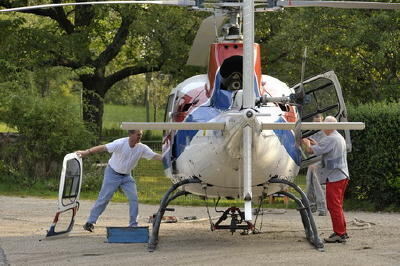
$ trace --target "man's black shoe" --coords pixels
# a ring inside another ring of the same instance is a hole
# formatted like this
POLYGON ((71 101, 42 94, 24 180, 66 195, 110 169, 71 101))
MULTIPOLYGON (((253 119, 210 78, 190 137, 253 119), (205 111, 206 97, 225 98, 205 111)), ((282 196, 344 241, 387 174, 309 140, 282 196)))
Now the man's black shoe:
POLYGON ((87 231, 92 232, 94 231, 94 225, 90 223, 87 222, 84 226, 83 224, 83 229, 87 231))

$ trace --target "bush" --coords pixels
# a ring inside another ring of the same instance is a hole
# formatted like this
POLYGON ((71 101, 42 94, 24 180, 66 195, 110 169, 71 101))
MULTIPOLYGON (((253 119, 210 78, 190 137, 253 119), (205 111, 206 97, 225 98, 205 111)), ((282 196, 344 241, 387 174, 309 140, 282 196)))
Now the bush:
POLYGON ((74 105, 69 97, 48 97, 44 98, 35 96, 23 95, 21 96, 14 96, 9 99, 6 108, 0 110, 0 114, 1 120, 10 126, 17 128, 20 135, 15 143, 9 143, 3 147, 0 155, 7 167, 20 182, 24 181, 28 184, 32 184, 40 177, 48 177, 53 176, 58 178, 62 160, 65 154, 72 152, 79 149, 83 149, 90 146, 94 139, 90 132, 86 129, 74 105))
POLYGON ((400 206, 400 120, 400 103, 375 103, 356 106, 349 107, 349 121, 360 121, 365 123, 366 129, 362 131, 351 131, 352 136, 353 150, 348 156, 351 180, 348 191, 350 198, 368 201, 374 204, 377 210, 388 209, 394 206, 400 206))

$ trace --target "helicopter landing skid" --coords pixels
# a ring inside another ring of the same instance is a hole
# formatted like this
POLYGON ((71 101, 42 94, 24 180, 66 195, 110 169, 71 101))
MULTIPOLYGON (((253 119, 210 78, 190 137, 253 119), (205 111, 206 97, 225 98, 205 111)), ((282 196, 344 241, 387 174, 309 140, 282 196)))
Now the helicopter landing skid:
POLYGON ((287 185, 291 187, 300 194, 301 198, 300 199, 291 193, 286 191, 280 191, 279 193, 289 197, 295 201, 298 206, 297 210, 299 211, 301 216, 302 222, 304 227, 307 240, 319 251, 324 251, 324 243, 320 240, 315 222, 310 208, 308 199, 303 191, 295 184, 287 180, 281 179, 274 177, 267 182, 272 183, 278 183, 287 185))
POLYGON ((164 215, 165 211, 171 211, 174 209, 167 208, 168 204, 173 200, 180 196, 190 194, 189 192, 184 191, 180 191, 174 194, 173 193, 177 188, 183 185, 193 183, 201 183, 200 179, 193 177, 195 178, 185 179, 172 185, 162 198, 159 209, 158 210, 153 221, 153 225, 151 234, 148 245, 148 252, 152 252, 156 249, 158 242, 159 230, 162 218, 164 215))
POLYGON ((243 230, 244 234, 248 234, 249 230, 254 232, 254 226, 251 222, 247 221, 245 221, 245 217, 244 212, 242 212, 239 208, 235 207, 231 207, 226 210, 223 213, 219 219, 215 224, 211 222, 211 231, 222 229, 229 230, 232 234, 237 230, 243 230), (232 222, 228 225, 221 225, 220 223, 224 221, 230 217, 232 222), (246 222, 246 225, 241 223, 246 222))

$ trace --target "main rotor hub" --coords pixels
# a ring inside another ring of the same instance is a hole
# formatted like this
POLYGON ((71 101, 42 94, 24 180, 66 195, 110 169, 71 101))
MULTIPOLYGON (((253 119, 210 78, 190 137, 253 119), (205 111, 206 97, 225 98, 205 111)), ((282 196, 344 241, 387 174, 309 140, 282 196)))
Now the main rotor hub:
POLYGON ((227 23, 223 25, 222 30, 223 40, 228 41, 242 41, 243 37, 241 27, 241 18, 239 12, 241 11, 235 8, 234 9, 228 11, 229 19, 229 23, 227 23))
POLYGON ((254 112, 252 110, 248 110, 247 112, 246 110, 246 117, 248 118, 252 118, 254 116, 254 112))

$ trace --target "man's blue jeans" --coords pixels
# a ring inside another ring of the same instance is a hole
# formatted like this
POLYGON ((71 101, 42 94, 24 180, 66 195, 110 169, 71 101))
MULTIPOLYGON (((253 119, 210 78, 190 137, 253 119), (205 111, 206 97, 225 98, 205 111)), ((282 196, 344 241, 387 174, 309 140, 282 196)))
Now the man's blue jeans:
POLYGON ((326 213, 327 209, 326 204, 325 187, 319 182, 321 182, 320 177, 317 170, 321 168, 321 163, 316 163, 309 166, 307 171, 306 180, 306 194, 309 200, 310 206, 312 205, 316 205, 317 209, 320 213, 326 213))
POLYGON ((136 184, 134 180, 131 175, 123 175, 119 174, 113 170, 110 166, 107 166, 104 173, 104 177, 101 189, 98 198, 95 203, 91 210, 90 215, 87 221, 89 223, 95 224, 99 216, 100 216, 119 187, 121 187, 124 193, 127 197, 129 201, 129 211, 130 217, 129 226, 137 226, 138 206, 138 200, 137 193, 136 184))

